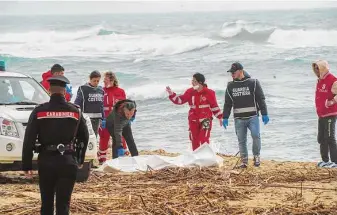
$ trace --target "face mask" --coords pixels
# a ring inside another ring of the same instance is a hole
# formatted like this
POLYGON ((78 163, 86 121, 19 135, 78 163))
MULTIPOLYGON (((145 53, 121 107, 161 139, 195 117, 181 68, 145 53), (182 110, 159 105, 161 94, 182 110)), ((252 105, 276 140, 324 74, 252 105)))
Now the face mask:
POLYGON ((193 86, 194 91, 195 90, 198 90, 200 86, 198 85, 197 85, 193 86))

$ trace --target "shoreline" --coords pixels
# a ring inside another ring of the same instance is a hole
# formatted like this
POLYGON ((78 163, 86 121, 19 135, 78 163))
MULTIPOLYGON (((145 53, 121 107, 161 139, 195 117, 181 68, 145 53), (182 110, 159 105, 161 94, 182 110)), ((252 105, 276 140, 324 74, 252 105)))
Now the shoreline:
MULTIPOLYGON (((275 161, 263 160, 260 167, 254 167, 250 159, 248 169, 232 169, 239 157, 223 156, 224 160, 223 167, 193 168, 172 168, 155 171, 150 169, 146 172, 134 173, 105 173, 93 172, 88 182, 75 184, 71 205, 72 215, 87 214, 230 214, 337 214, 337 204, 335 199, 337 192, 337 169, 317 168, 315 163, 309 162, 275 161)), ((1 192, 0 203, 0 214, 37 214, 40 207, 40 197, 36 178, 29 181, 20 178, 20 172, 0 174, 0 188, 1 192)), ((171 156, 175 156, 179 153, 168 153, 162 149, 152 151, 141 151, 141 154, 151 154, 171 156)))

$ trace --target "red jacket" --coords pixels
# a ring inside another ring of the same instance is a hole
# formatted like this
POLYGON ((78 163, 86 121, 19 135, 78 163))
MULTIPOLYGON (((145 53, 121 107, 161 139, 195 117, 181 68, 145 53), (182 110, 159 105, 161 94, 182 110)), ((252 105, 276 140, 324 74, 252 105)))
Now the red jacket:
MULTIPOLYGON (((50 70, 42 74, 42 83, 41 81, 42 86, 48 91, 49 94, 50 84, 47 80, 48 80, 48 78, 52 77, 51 71, 50 70)), ((68 100, 68 103, 71 99, 71 95, 68 93, 66 93, 65 98, 67 102, 68 100)))
POLYGON ((209 118, 207 119, 212 119, 212 115, 219 119, 222 119, 222 114, 220 109, 217 103, 216 96, 214 91, 205 87, 199 92, 198 91, 191 88, 187 89, 184 94, 179 96, 175 93, 172 94, 169 98, 174 104, 181 105, 187 102, 188 102, 189 106, 190 106, 189 115, 188 119, 192 121, 198 120, 201 121, 204 119, 209 118))
POLYGON ((335 95, 332 93, 331 88, 332 90, 332 86, 337 80, 337 79, 333 74, 329 73, 327 73, 323 78, 319 79, 316 86, 316 90, 315 101, 317 114, 319 117, 336 116, 337 116, 337 104, 328 107, 327 105, 327 101, 329 101, 333 100, 335 95))
POLYGON ((126 95, 124 90, 118 87, 111 87, 107 88, 105 87, 103 88, 104 92, 104 113, 106 118, 110 113, 112 111, 114 104, 120 100, 124 100, 126 99, 126 95))

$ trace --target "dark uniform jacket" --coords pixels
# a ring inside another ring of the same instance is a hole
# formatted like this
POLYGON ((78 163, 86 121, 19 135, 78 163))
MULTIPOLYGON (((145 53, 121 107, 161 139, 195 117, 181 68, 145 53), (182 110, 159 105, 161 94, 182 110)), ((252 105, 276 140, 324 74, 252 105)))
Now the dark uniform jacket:
MULTIPOLYGON (((62 95, 52 94, 49 102, 37 106, 31 113, 25 133, 22 156, 22 169, 25 171, 33 169, 32 168, 33 149, 37 140, 41 145, 41 151, 39 154, 39 158, 52 155, 53 153, 43 149, 47 145, 70 144, 73 139, 78 121, 80 119, 80 122, 76 136, 79 141, 84 143, 80 161, 84 161, 85 153, 88 144, 89 136, 88 129, 85 120, 82 115, 79 119, 79 110, 74 104, 68 103, 62 95)), ((74 153, 66 154, 62 155, 57 151, 58 155, 63 156, 61 161, 66 163, 70 162, 74 162, 74 153)))
POLYGON ((267 106, 266 106, 264 93, 258 80, 250 78, 250 76, 245 76, 244 80, 237 81, 239 80, 234 80, 228 83, 227 88, 225 95, 225 102, 223 112, 223 117, 228 119, 231 113, 231 110, 233 106, 234 118, 249 118, 257 115, 260 110, 262 115, 267 115, 267 106))
POLYGON ((104 93, 102 87, 93 87, 89 84, 85 84, 85 85, 79 87, 77 94, 77 96, 74 103, 80 106, 82 111, 87 114, 90 118, 99 118, 103 119, 104 117, 103 101, 104 93))

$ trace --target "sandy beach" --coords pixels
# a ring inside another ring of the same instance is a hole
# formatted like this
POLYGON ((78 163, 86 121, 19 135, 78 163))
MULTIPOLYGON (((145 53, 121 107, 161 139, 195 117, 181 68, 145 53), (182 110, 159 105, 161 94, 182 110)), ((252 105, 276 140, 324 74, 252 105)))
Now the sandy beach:
MULTIPOLYGON (((224 159, 223 167, 179 169, 167 169, 156 171, 149 169, 145 172, 131 174, 121 173, 103 173, 93 172, 88 182, 75 184, 71 205, 71 214, 75 215, 82 214, 247 214, 333 214, 337 214, 336 196, 337 192, 337 169, 316 168, 315 163, 301 162, 294 162, 262 161, 262 166, 258 168, 252 166, 252 162, 247 170, 233 169, 238 159, 237 157, 222 155, 224 159)), ((9 172, 0 174, 0 214, 19 215, 38 214, 40 206, 40 199, 37 178, 31 179, 24 179, 20 172, 9 172)), ((166 153, 163 149, 150 152, 146 151, 141 154, 157 154, 173 156, 177 154, 166 153)))

